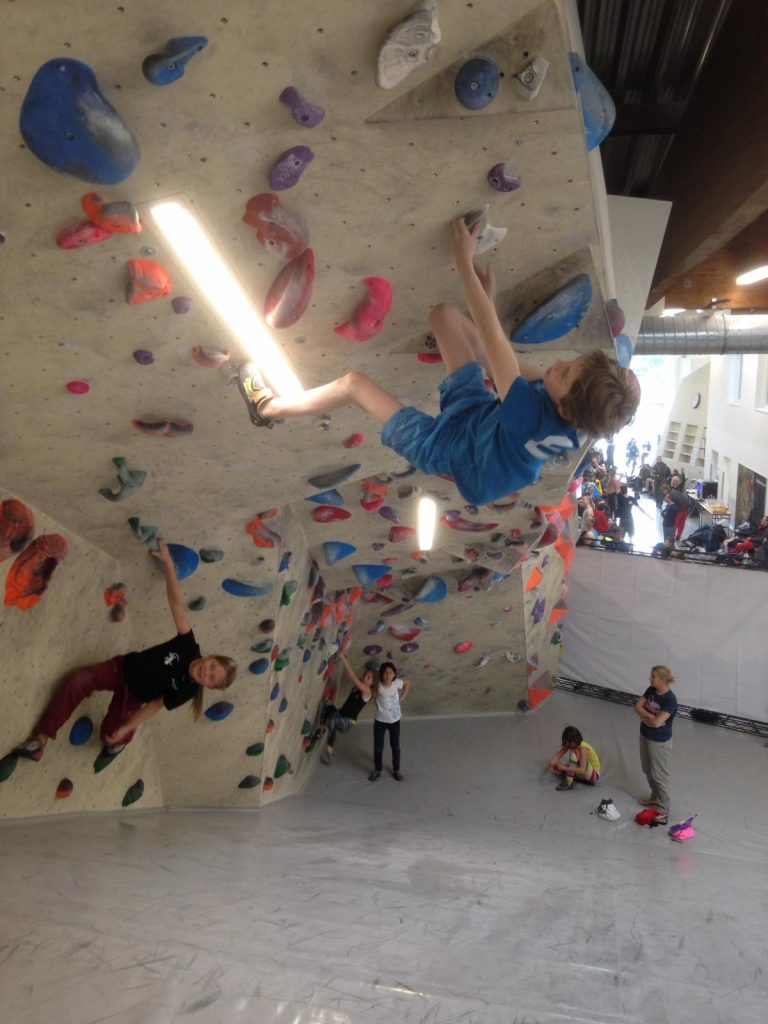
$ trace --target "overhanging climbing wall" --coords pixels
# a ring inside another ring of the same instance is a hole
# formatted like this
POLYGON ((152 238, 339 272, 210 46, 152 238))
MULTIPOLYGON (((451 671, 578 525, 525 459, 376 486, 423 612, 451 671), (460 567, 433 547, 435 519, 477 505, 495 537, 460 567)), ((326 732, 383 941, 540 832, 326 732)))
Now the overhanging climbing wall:
MULTIPOLYGON (((184 585, 203 650, 235 656, 241 673, 225 699, 234 708, 218 722, 191 728, 179 712, 151 723, 167 802, 257 804, 280 764, 269 799, 300 785, 303 735, 335 670, 323 647, 340 629, 351 628, 353 660, 390 655, 413 681, 410 713, 479 713, 514 708, 527 693, 525 601, 520 561, 543 531, 536 505, 558 506, 576 463, 547 466, 537 487, 487 508, 468 506, 449 481, 416 474, 378 441, 378 427, 356 408, 334 414, 330 424, 292 421, 269 431, 252 428, 229 376, 244 352, 169 251, 147 212, 153 201, 173 197, 196 212, 260 311, 269 306, 273 335, 306 388, 350 370, 367 371, 404 401, 434 412, 442 371, 426 328, 426 314, 436 301, 463 302, 450 251, 448 223, 456 215, 489 205, 488 220, 508 233, 487 258, 496 270, 503 323, 538 366, 591 347, 611 347, 584 132, 559 4, 529 0, 439 3, 440 40, 423 46, 423 61, 387 91, 376 84, 378 53, 388 34, 412 9, 409 4, 295 3, 229 1, 220 10, 205 2, 75 6, 62 26, 59 4, 8 5, 0 47, 8 78, 0 98, 1 168, 7 185, 3 224, 4 396, 1 425, 7 438, 1 484, 78 538, 40 605, 22 614, 14 644, 35 631, 48 601, 83 604, 83 625, 70 631, 68 653, 74 663, 90 658, 88 622, 103 613, 103 599, 79 588, 101 551, 113 558, 128 589, 132 640, 139 647, 164 638, 167 611, 144 543, 158 532, 191 552, 220 551, 220 561, 203 561, 184 585), (60 76, 115 109, 111 152, 82 152, 60 76), (441 514, 435 550, 423 558, 413 537, 418 495, 433 491, 441 514), (274 203, 247 200, 273 191, 288 216, 288 233, 275 229, 274 203), (314 254, 315 277, 309 294, 309 260, 298 221, 314 254), (102 190, 114 206, 82 196, 102 190), (94 81, 72 66, 72 60, 89 65, 94 81), (262 673, 248 669, 277 651, 262 673), (51 151, 45 128, 58 132, 51 151), (144 226, 136 235, 132 206, 144 226)), ((24 734, 30 710, 14 689, 1 730, 6 747, 24 734)), ((25 695, 35 673, 13 650, 25 695)))

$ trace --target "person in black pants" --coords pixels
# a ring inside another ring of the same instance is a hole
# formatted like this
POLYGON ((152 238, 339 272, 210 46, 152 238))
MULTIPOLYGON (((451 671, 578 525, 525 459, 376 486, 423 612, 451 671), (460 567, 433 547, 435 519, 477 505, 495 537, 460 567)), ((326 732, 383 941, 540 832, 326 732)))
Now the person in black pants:
POLYGON ((345 652, 339 650, 339 656, 344 666, 346 673, 353 685, 351 692, 341 707, 337 709, 333 702, 327 702, 323 709, 321 724, 327 728, 326 748, 319 760, 325 765, 330 765, 333 759, 336 734, 349 732, 354 725, 363 709, 371 699, 375 682, 375 673, 373 668, 366 667, 362 674, 362 678, 357 677, 345 652))
POLYGON ((400 771, 400 733, 401 705, 408 695, 411 685, 410 680, 399 678, 395 665, 391 662, 383 662, 379 671, 379 681, 374 690, 374 698, 377 708, 374 726, 374 768, 369 775, 369 781, 375 781, 380 777, 382 769, 383 751, 385 735, 389 733, 392 756, 392 776, 398 781, 402 781, 403 777, 400 771))

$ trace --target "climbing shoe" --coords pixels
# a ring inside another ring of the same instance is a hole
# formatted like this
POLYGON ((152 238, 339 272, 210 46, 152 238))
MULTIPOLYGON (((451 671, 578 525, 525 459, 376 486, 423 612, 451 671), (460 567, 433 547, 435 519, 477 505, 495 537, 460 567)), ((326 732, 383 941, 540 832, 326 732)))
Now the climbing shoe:
POLYGON ((272 391, 265 386, 259 370, 257 364, 252 362, 242 363, 238 368, 237 377, 238 389, 246 404, 251 422, 256 426, 272 428, 275 422, 263 418, 259 413, 264 404, 274 397, 272 391))
POLYGON ((14 749, 12 753, 18 757, 23 757, 37 762, 42 758, 44 751, 44 745, 37 739, 31 739, 14 749))

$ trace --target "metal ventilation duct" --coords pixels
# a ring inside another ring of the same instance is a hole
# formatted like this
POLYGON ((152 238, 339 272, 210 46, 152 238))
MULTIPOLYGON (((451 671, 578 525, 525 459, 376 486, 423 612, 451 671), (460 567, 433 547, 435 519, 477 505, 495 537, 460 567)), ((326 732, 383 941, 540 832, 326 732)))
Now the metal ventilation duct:
POLYGON ((768 353, 768 316, 754 315, 733 317, 719 312, 708 316, 688 314, 671 317, 644 316, 633 353, 641 355, 722 355, 744 353, 768 353))

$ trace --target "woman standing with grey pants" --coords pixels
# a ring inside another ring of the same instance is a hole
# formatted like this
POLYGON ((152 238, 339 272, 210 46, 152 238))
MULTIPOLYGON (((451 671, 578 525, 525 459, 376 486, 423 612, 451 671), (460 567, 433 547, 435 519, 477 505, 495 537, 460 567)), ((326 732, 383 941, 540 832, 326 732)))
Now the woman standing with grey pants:
POLYGON ((657 665, 651 669, 649 686, 633 708, 641 719, 640 736, 640 756, 642 769, 652 789, 648 797, 639 801, 641 805, 659 807, 662 817, 657 819, 657 824, 667 824, 670 800, 669 789, 670 765, 672 742, 672 724, 677 712, 677 700, 670 687, 675 680, 668 666, 657 665))

